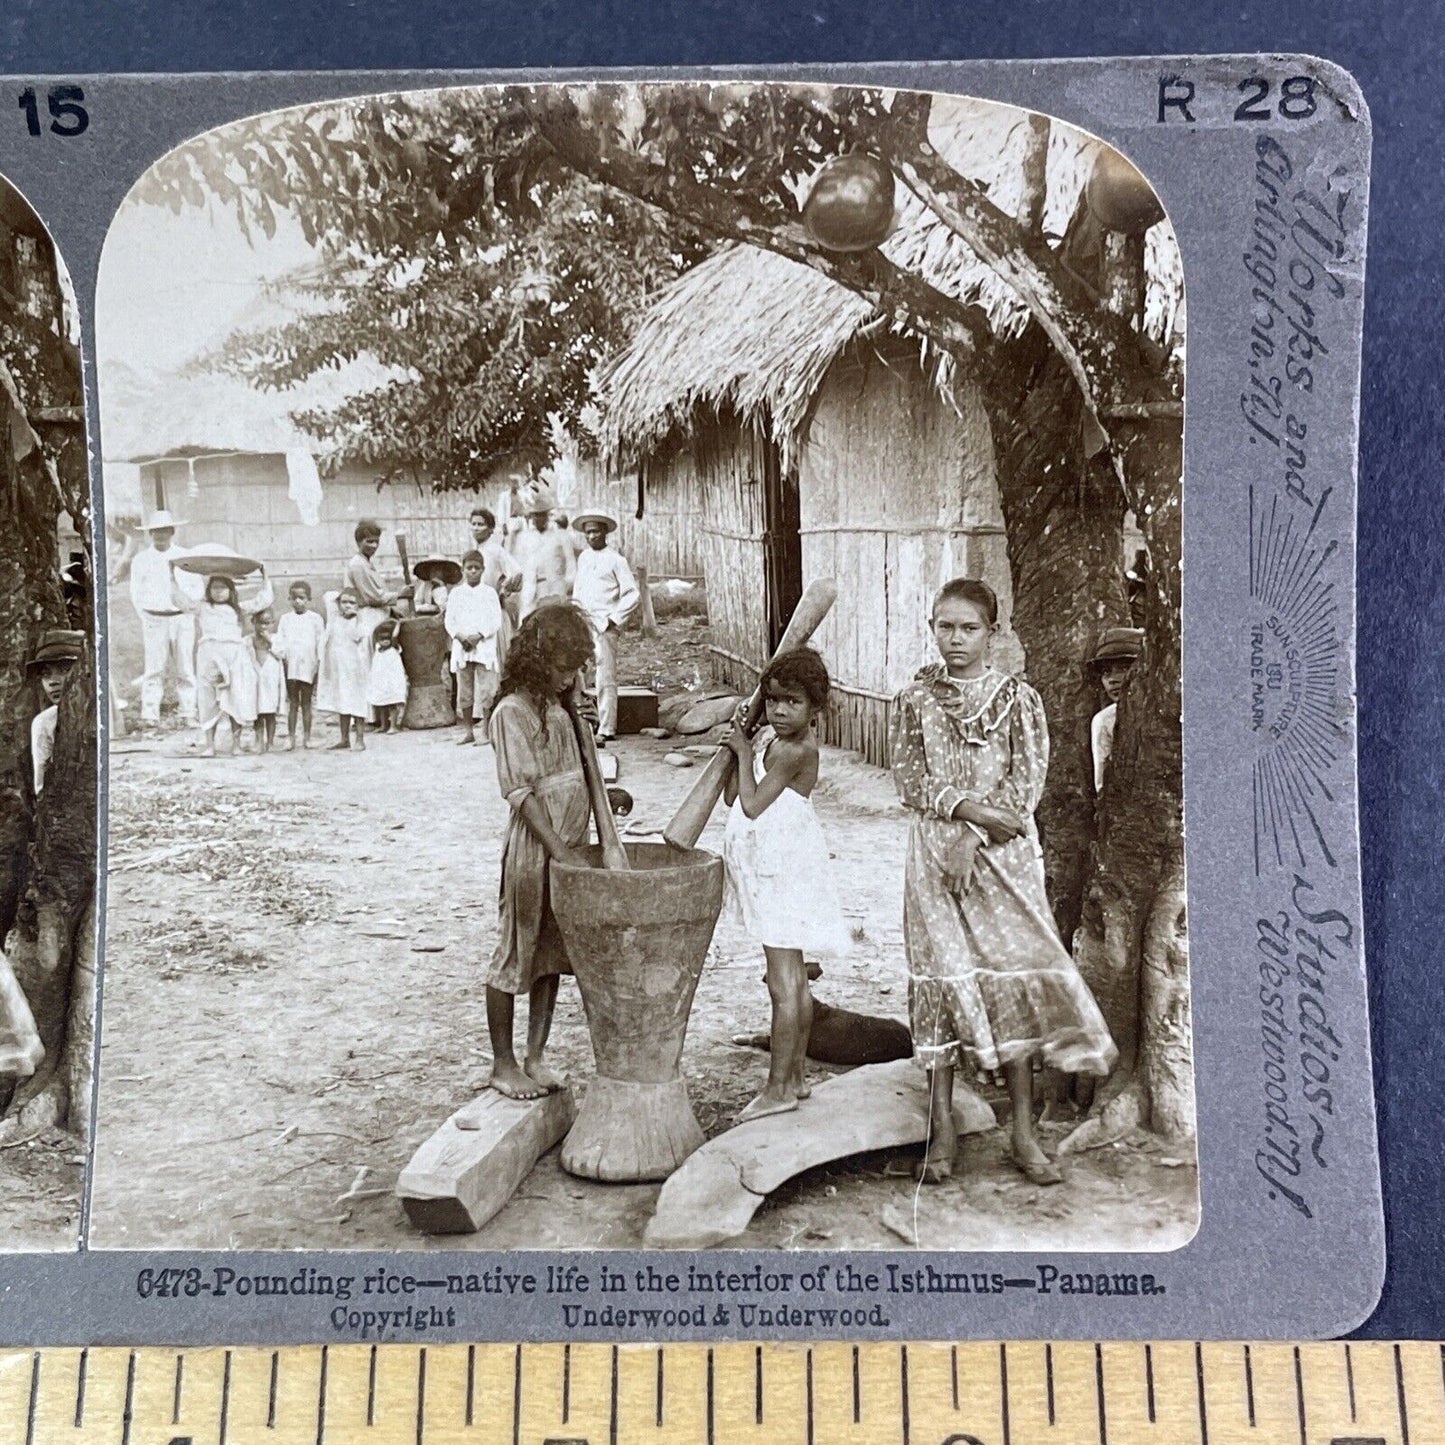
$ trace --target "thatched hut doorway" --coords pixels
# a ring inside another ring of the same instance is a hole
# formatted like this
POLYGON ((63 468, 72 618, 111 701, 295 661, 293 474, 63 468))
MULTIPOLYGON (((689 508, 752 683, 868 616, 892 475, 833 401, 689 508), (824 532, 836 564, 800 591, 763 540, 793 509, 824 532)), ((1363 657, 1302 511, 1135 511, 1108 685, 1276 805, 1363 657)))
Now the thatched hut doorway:
POLYGON ((776 650, 802 594, 803 580, 800 491, 796 471, 791 473, 785 468, 779 446, 769 439, 763 445, 763 506, 762 510, 765 599, 769 652, 776 650))

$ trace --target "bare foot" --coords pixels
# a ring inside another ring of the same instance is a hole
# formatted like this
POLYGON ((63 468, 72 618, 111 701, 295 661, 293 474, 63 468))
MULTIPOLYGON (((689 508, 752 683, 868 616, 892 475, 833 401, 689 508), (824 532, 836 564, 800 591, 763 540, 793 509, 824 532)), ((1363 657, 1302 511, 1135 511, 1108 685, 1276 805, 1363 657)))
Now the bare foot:
POLYGON ((781 1097, 771 1095, 764 1091, 751 1101, 739 1114, 736 1123, 741 1124, 774 1115, 796 1111, 798 1107, 797 1098, 790 1095, 781 1097))
POLYGON ((354 751, 365 751, 365 742, 360 738, 356 738, 352 745, 354 751))
POLYGON ((951 1178, 954 1165, 953 1159, 949 1157, 935 1158, 927 1156, 916 1164, 912 1170, 914 1179, 918 1182, 928 1184, 940 1184, 951 1178))
POLYGON ((489 1087, 508 1097, 521 1100, 537 1099, 545 1096, 549 1090, 533 1079, 513 1062, 509 1065, 495 1065, 489 1087))
POLYGON ((348 750, 351 746, 349 740, 342 740, 330 745, 329 750, 348 750))
POLYGON ((812 1086, 805 1078, 795 1083, 794 1090, 796 1097, 800 1100, 811 1098, 812 1093, 812 1086))
POLYGON ((1036 1140, 1020 1141, 1014 1140, 1009 1155, 1011 1161, 1030 1182, 1039 1185, 1056 1185, 1064 1182, 1062 1173, 1046 1156, 1036 1140))
POLYGON ((559 1091, 565 1087, 565 1080, 548 1068, 539 1060, 528 1059, 524 1065, 524 1073, 548 1093, 559 1091))
POLYGON ((457 745, 461 746, 466 745, 470 745, 475 742, 475 738, 473 734, 467 733, 457 740, 457 745))
POLYGON ((295 737, 291 737, 288 742, 288 750, 296 751, 297 743, 295 737))

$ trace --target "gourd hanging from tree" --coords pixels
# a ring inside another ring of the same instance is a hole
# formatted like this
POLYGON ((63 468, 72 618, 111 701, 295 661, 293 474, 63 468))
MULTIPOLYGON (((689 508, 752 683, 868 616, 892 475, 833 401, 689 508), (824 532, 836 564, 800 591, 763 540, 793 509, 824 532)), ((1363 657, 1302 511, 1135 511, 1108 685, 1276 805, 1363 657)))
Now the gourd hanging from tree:
POLYGON ((895 225, 895 178, 886 161, 864 152, 854 152, 832 158, 818 170, 803 207, 803 224, 818 243, 831 251, 850 252, 872 250, 887 240, 895 225))

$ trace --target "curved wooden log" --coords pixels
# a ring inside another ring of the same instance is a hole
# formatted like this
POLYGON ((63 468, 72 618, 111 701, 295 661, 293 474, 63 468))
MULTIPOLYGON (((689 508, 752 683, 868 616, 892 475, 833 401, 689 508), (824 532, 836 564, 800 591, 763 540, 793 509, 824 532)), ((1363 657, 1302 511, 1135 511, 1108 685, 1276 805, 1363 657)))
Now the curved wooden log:
MULTIPOLYGON (((663 1185, 643 1246, 658 1248, 711 1248, 740 1235, 766 1196, 790 1178, 820 1164, 870 1151, 925 1142, 927 1126, 927 1081, 924 1071, 912 1059, 860 1067, 815 1087, 811 1098, 800 1102, 798 1110, 742 1124, 705 1143, 663 1185)), ((996 1125, 991 1108, 959 1079, 955 1083, 954 1116, 960 1135, 982 1132, 996 1125)))

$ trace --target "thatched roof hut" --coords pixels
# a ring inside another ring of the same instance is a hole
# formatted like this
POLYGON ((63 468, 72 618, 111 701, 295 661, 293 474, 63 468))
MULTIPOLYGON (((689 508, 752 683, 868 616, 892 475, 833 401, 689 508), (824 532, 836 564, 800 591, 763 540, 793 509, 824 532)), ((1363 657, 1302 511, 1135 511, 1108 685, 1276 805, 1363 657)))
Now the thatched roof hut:
MULTIPOLYGON (((718 670, 740 685, 753 682, 808 576, 835 576, 840 598, 817 640, 834 673, 836 702, 826 730, 831 739, 885 763, 888 701, 932 655, 926 617, 932 594, 947 577, 966 573, 989 580, 1001 598, 1004 628, 996 651, 1003 666, 1022 667, 1024 658, 1008 626, 1012 589, 981 377, 968 375, 923 338, 874 315, 869 303, 808 267, 751 246, 732 246, 694 267, 658 297, 629 345, 603 374, 602 450, 617 470, 639 470, 633 548, 643 548, 648 508, 686 494, 696 526, 718 670)), ((883 248, 892 260, 979 311, 1000 337, 1018 336, 1029 321, 1024 307, 993 271, 931 213, 907 196, 898 229, 883 248)), ((1007 210, 1019 204, 1027 113, 995 105, 938 98, 931 135, 941 152, 1007 210)), ((1044 229, 1060 236, 1077 208, 1099 141, 1055 122, 1050 132, 1044 229)), ((1177 345, 1183 322, 1181 273, 1176 243, 1166 224, 1149 233, 1146 325, 1157 338, 1177 345)))

